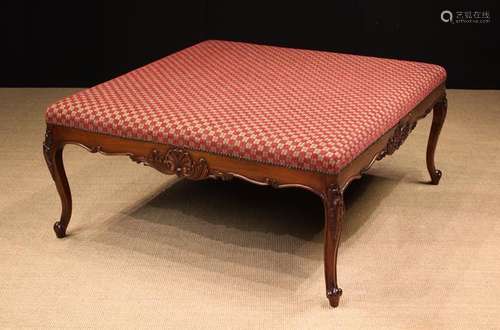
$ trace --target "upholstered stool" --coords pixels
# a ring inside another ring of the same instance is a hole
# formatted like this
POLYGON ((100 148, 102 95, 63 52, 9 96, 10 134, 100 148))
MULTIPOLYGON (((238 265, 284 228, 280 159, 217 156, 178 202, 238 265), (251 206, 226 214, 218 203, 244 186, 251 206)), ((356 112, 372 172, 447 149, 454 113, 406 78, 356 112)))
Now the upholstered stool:
POLYGON ((196 180, 210 178, 229 179, 236 176, 259 184, 269 184, 275 187, 302 187, 315 193, 323 199, 325 207, 325 271, 327 295, 332 306, 337 306, 342 291, 337 285, 336 262, 343 210, 343 193, 348 184, 368 169, 374 161, 396 151, 420 119, 434 108, 434 118, 427 151, 427 163, 432 183, 437 184, 442 173, 434 167, 434 153, 438 136, 446 115, 445 70, 437 65, 317 51, 293 49, 224 41, 205 41, 109 81, 67 97, 50 106, 46 112, 47 132, 44 144, 44 154, 62 200, 63 210, 61 218, 54 226, 58 238, 65 236, 71 213, 71 197, 62 162, 62 151, 65 144, 78 144, 93 152, 128 155, 135 161, 151 166, 165 173, 196 180))

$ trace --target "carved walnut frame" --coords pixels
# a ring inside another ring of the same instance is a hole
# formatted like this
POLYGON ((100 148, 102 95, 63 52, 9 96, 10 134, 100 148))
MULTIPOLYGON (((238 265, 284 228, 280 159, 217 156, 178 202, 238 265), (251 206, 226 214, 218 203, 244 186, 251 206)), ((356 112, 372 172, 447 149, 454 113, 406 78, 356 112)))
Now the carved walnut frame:
POLYGON ((343 193, 351 181, 358 178, 371 167, 374 162, 394 153, 401 145, 416 125, 417 121, 425 116, 433 109, 433 119, 427 147, 427 167, 431 177, 431 183, 437 185, 441 177, 441 171, 437 170, 434 163, 434 154, 440 132, 446 116, 447 104, 444 84, 438 87, 395 126, 388 131, 336 175, 332 175, 277 166, 223 156, 205 152, 189 150, 168 145, 121 138, 55 125, 47 125, 43 151, 45 159, 61 199, 62 209, 60 220, 54 223, 54 230, 58 238, 65 237, 72 211, 72 201, 70 189, 63 165, 63 149, 66 144, 76 144, 93 153, 98 152, 107 155, 128 155, 133 161, 150 166, 165 174, 175 174, 180 177, 195 180, 210 178, 229 180, 236 177, 261 185, 269 185, 276 188, 293 187, 304 188, 318 195, 323 200, 325 213, 324 256, 324 265, 326 288, 326 294, 331 306, 337 307, 342 292, 337 283, 337 254, 340 238, 344 209, 343 193))

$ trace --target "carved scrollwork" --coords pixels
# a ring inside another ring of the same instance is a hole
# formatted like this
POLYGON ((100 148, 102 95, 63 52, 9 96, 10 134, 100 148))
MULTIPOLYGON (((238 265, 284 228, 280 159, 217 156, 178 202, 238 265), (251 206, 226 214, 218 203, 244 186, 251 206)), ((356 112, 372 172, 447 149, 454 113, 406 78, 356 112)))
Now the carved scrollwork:
POLYGON ((94 153, 103 153, 102 151, 102 147, 99 145, 95 146, 91 146, 88 150, 89 152, 94 153))
MULTIPOLYGON (((168 174, 175 174, 179 177, 184 177, 193 180, 199 180, 207 178, 209 175, 209 168, 205 159, 201 158, 197 160, 193 159, 188 151, 180 148, 172 148, 163 154, 155 149, 151 152, 149 156, 145 159, 145 163, 163 173, 168 174)), ((132 159, 141 163, 143 159, 132 159)))
POLYGON ((146 162, 146 158, 142 156, 132 155, 128 155, 130 159, 134 162, 138 164, 145 164, 146 162))
POLYGON ((329 187, 328 196, 333 201, 332 206, 336 208, 340 208, 343 209, 344 205, 343 195, 342 188, 335 184, 329 187))
POLYGON ((43 149, 44 153, 49 153, 52 147, 53 143, 52 132, 52 128, 49 126, 48 126, 45 133, 45 136, 43 144, 43 149))
POLYGON ((265 179, 265 183, 273 188, 279 188, 280 185, 278 181, 277 180, 272 178, 266 177, 265 179))
POLYGON ((53 147, 53 139, 52 128, 49 126, 47 126, 45 134, 45 136, 43 144, 43 153, 49 170, 53 177, 53 175, 54 166, 50 155, 50 154, 53 147))
POLYGON ((237 177, 246 181, 257 184, 262 185, 267 185, 273 188, 278 188, 280 187, 280 183, 275 179, 274 178, 266 177, 261 180, 256 180, 249 178, 245 176, 236 174, 223 172, 216 170, 211 170, 210 173, 210 177, 224 181, 228 181, 234 179, 232 178, 237 177))
POLYGON ((234 177, 235 176, 231 173, 227 173, 219 171, 213 171, 211 175, 214 179, 218 179, 224 181, 229 181, 233 179, 234 177))
POLYGON ((381 151, 377 157, 377 160, 381 160, 388 155, 392 155, 403 143, 409 135, 414 128, 416 127, 417 123, 416 121, 409 121, 411 122, 401 123, 396 127, 392 137, 388 141, 386 147, 381 151))

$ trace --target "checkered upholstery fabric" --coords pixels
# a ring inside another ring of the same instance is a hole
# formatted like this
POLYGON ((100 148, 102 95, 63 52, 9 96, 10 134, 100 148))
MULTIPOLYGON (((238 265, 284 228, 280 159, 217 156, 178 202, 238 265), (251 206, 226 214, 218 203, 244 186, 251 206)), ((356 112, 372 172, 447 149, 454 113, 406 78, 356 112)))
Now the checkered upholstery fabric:
POLYGON ((49 123, 126 138, 150 141, 283 166, 326 173, 336 173, 398 122, 446 78, 446 71, 438 65, 325 52, 284 48, 225 41, 210 40, 200 43, 109 81, 60 100, 48 108, 45 119, 49 123))

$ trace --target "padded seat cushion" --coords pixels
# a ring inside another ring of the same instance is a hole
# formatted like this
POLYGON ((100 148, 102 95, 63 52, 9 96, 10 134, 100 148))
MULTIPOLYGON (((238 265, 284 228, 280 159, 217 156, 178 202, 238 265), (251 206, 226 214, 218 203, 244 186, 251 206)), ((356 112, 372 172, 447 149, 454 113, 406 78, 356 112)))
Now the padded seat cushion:
POLYGON ((50 106, 45 114, 47 123, 65 126, 125 138, 155 142, 277 165, 332 174, 340 170, 386 132, 445 80, 446 72, 442 67, 430 64, 316 51, 293 49, 234 42, 210 40, 200 43, 109 81, 67 97, 50 106))

